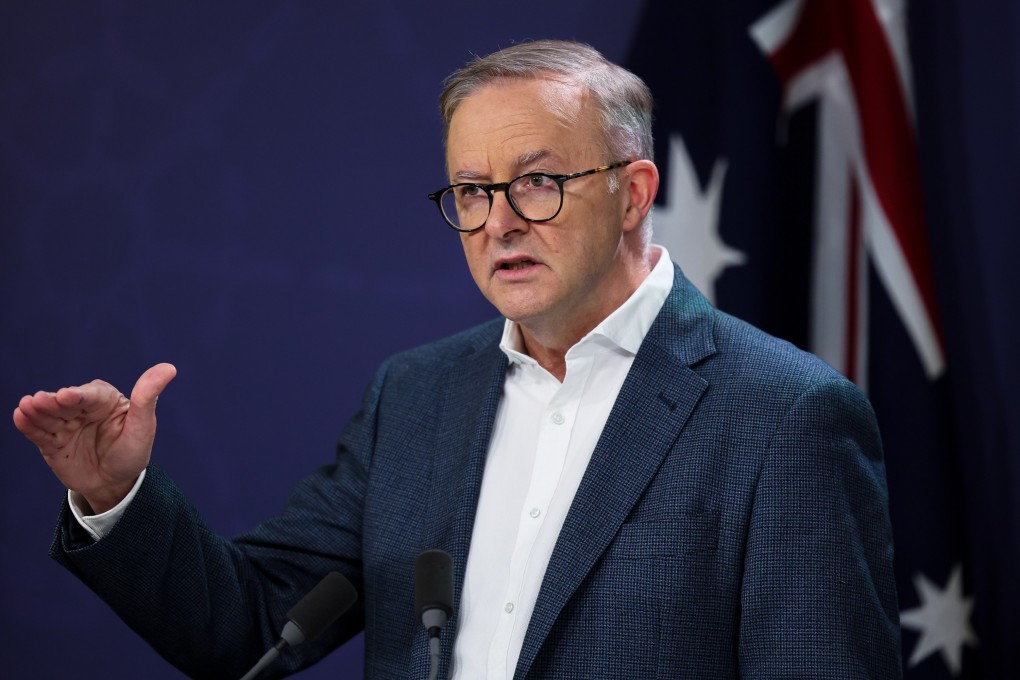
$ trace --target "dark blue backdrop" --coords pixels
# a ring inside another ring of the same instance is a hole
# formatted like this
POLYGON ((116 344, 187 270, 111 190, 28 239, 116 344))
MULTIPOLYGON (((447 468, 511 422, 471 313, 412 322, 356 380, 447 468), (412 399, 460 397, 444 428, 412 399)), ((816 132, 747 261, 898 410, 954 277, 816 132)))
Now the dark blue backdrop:
MULTIPOLYGON (((127 392, 140 372, 157 361, 175 362, 180 373, 161 400, 155 458, 178 482, 218 532, 233 535, 276 511, 297 479, 330 459, 336 437, 383 357, 493 316, 467 274, 458 240, 423 196, 445 183, 436 99, 443 77, 470 58, 524 38, 557 37, 583 39, 648 79, 658 99, 657 148, 666 183, 680 168, 669 138, 676 131, 684 136, 697 196, 709 187, 717 159, 727 159, 717 234, 746 259, 721 271, 715 287, 720 305, 800 344, 805 341, 815 116, 811 108, 794 114, 785 146, 778 143, 779 90, 775 75, 747 28, 777 5, 777 0, 658 1, 567 0, 539 5, 480 5, 476 2, 145 3, 111 1, 90 3, 5 3, 0 8, 0 400, 12 410, 21 394, 103 377, 127 392)), ((1010 677, 1020 671, 1017 651, 1020 554, 1020 391, 1020 370, 1011 354, 1020 343, 1016 273, 1020 266, 1020 134, 1020 9, 1006 0, 976 3, 916 3, 910 14, 922 179, 949 369, 935 384, 925 378, 880 286, 873 286, 872 370, 893 379, 893 390, 873 394, 887 446, 902 609, 918 609, 917 573, 946 589, 951 567, 960 563, 980 646, 964 645, 966 677, 1010 677)), ((10 677, 122 677, 179 677, 85 588, 45 556, 64 491, 10 424, 0 427, 5 486, 0 503, 0 645, 10 677)), ((351 643, 302 677, 361 677, 361 643, 351 643)), ((949 677, 951 662, 936 650, 910 667, 910 677, 949 677)), ((904 633, 905 659, 918 648, 919 632, 904 633)))
MULTIPOLYGON (((449 333, 494 315, 467 275, 457 235, 443 223, 425 194, 445 184, 437 99, 443 77, 472 57, 528 37, 579 38, 620 60, 628 45, 640 4, 570 0, 522 8, 394 0, 386 2, 3 3, 0 9, 0 344, 0 403, 13 409, 22 394, 103 377, 127 392, 142 369, 158 361, 175 362, 180 374, 161 401, 155 459, 172 474, 217 531, 236 534, 279 509, 294 481, 331 458, 336 438, 380 360, 393 352, 449 333)), ((45 557, 61 497, 61 488, 9 423, 0 428, 3 461, 0 640, 10 677, 66 678, 73 662, 77 678, 178 677, 177 673, 144 645, 85 588, 45 557)), ((360 642, 305 673, 310 677, 361 677, 360 642)))

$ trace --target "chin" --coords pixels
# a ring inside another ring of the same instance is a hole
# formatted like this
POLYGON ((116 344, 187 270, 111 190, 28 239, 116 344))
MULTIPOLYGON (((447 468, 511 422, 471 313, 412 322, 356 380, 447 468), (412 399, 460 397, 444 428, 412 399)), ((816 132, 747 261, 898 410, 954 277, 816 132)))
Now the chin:
POLYGON ((496 300, 490 299, 490 301, 503 316, 518 323, 526 323, 530 320, 542 317, 548 310, 548 305, 536 300, 516 300, 503 298, 496 300))
POLYGON ((528 306, 514 296, 510 296, 489 290, 490 291, 483 291, 484 297, 504 316, 515 321, 528 306))

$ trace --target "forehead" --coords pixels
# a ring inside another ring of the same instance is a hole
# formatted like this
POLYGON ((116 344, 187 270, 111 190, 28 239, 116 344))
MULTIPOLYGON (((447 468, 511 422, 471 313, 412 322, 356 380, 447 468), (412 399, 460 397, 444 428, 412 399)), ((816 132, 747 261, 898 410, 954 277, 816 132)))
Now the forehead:
POLYGON ((525 80, 503 80, 488 84, 464 99, 452 115, 447 142, 447 163, 451 177, 474 177, 492 179, 497 175, 527 170, 526 166, 537 158, 565 165, 580 162, 597 153, 599 140, 594 110, 582 86, 574 82, 549 78, 538 78, 525 80))

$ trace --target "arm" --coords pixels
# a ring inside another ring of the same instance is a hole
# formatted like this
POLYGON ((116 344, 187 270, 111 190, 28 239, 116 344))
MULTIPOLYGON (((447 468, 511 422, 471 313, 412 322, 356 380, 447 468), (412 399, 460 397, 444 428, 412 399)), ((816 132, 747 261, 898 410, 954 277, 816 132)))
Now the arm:
POLYGON ((771 439, 756 490, 749 531, 741 598, 740 655, 741 676, 749 678, 900 678, 898 614, 892 568, 893 549, 882 451, 876 421, 866 398, 846 379, 829 379, 806 390, 787 413, 771 439))
MULTIPOLYGON (((316 471, 295 488, 282 514, 230 542, 211 531, 170 479, 156 467, 150 465, 138 492, 115 527, 100 542, 94 542, 64 510, 50 555, 87 584, 128 624, 174 665, 192 677, 239 677, 276 640, 286 611, 332 569, 344 573, 362 593, 360 517, 368 464, 374 444, 376 404, 384 369, 366 395, 361 412, 349 422, 339 443, 335 464, 316 471)), ((271 673, 289 672, 307 666, 359 631, 364 623, 362 603, 315 641, 286 652, 271 673)))
MULTIPOLYGON (((341 508, 313 510, 320 496, 335 486, 358 487, 361 474, 345 474, 334 465, 315 472, 297 487, 282 514, 233 541, 219 537, 206 524, 170 478, 156 466, 150 466, 138 494, 114 529, 100 541, 92 543, 64 509, 50 555, 80 579, 113 609, 119 617, 167 660, 191 678, 240 677, 278 637, 287 610, 331 570, 342 571, 362 593, 357 535, 333 531, 346 518, 341 508)), ((316 640, 287 651, 265 675, 271 678, 309 665, 361 630, 363 613, 360 604, 316 640)))

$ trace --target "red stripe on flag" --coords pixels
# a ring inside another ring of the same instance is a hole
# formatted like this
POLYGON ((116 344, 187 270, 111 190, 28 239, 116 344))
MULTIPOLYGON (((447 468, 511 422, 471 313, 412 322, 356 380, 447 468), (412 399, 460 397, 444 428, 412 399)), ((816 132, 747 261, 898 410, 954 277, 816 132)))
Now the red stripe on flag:
POLYGON ((935 303, 935 294, 930 252, 923 216, 918 159, 914 131, 886 36, 875 15, 871 0, 849 0, 838 2, 823 0, 806 0, 796 26, 787 40, 769 57, 784 87, 802 70, 833 52, 840 52, 848 70, 858 109, 866 165, 878 198, 907 261, 940 344, 942 333, 935 303))
POLYGON ((846 355, 844 365, 846 369, 846 376, 856 383, 861 384, 860 368, 858 361, 858 341, 860 333, 859 323, 860 287, 861 228, 860 223, 860 189, 855 174, 850 171, 850 206, 848 218, 847 287, 847 304, 845 312, 847 316, 845 327, 846 331, 846 355))

